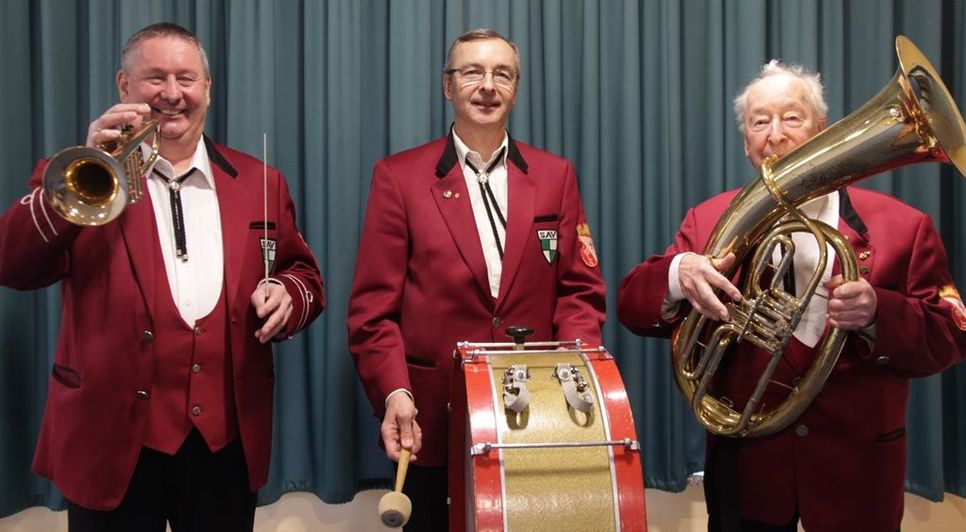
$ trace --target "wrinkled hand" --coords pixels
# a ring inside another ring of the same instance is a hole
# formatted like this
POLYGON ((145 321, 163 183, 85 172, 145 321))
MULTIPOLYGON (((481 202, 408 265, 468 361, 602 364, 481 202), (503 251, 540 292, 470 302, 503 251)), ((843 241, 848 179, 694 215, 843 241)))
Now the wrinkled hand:
POLYGON ((844 282, 841 275, 837 275, 824 284, 830 295, 827 306, 828 320, 831 326, 846 330, 858 330, 869 326, 875 321, 877 306, 877 297, 873 288, 863 277, 855 281, 844 282))
POLYGON ((102 145, 108 145, 116 141, 121 136, 120 125, 129 124, 136 130, 141 127, 142 121, 148 118, 151 112, 150 106, 145 103, 120 103, 111 107, 89 125, 88 134, 86 141, 86 146, 96 148, 102 145))
POLYGON ((394 461, 398 461, 400 457, 401 448, 410 448, 412 453, 410 461, 416 461, 418 452, 421 448, 422 432, 415 419, 417 411, 411 398, 405 393, 399 392, 392 395, 389 399, 386 412, 381 425, 380 431, 387 457, 394 461))
POLYGON ((255 331, 255 337, 263 344, 268 342, 285 328, 293 309, 292 299, 284 287, 278 284, 266 282, 257 287, 251 296, 251 303, 255 310, 258 317, 265 319, 261 328, 255 331))
POLYGON ((706 256, 693 253, 687 253, 678 264, 678 276, 679 284, 683 293, 694 309, 706 317, 726 322, 731 321, 726 306, 714 293, 715 288, 721 289, 724 295, 736 303, 742 299, 741 292, 719 271, 729 269, 734 265, 736 258, 734 253, 729 253, 722 259, 710 259, 706 256))

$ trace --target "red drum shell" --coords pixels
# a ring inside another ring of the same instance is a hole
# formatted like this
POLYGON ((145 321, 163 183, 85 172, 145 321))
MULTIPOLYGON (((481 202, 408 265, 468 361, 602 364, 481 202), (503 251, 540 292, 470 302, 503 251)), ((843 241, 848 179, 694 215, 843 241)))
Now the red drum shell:
POLYGON ((628 400, 616 363, 606 350, 562 343, 566 351, 543 343, 536 345, 524 344, 525 351, 512 352, 512 344, 461 344, 457 351, 451 388, 449 435, 450 530, 544 530, 558 532, 565 530, 612 530, 635 531, 646 530, 646 514, 640 449, 628 400), (587 384, 594 403, 587 415, 568 405, 559 382, 553 378, 554 367, 561 362, 575 366, 587 384), (529 372, 530 405, 520 415, 504 408, 503 400, 503 374, 508 366, 526 364, 529 372), (561 447, 478 449, 486 444, 565 444, 561 447), (625 440, 633 445, 604 445, 625 440))

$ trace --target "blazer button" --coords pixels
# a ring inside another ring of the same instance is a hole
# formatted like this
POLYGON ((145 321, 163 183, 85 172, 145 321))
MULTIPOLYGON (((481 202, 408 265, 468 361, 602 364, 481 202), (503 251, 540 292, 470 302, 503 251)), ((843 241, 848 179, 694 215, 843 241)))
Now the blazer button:
POLYGON ((878 356, 875 361, 876 365, 883 366, 889 364, 890 360, 891 359, 887 356, 878 356))
POLYGON ((808 427, 806 425, 802 424, 803 425, 798 425, 795 429, 796 436, 797 435, 803 437, 807 435, 808 435, 809 431, 808 427))
POLYGON ((865 250, 860 252, 858 257, 860 261, 864 261, 868 259, 871 253, 867 250, 865 250))
POLYGON ((142 334, 142 338, 145 342, 149 343, 153 342, 154 336, 153 332, 150 330, 144 330, 142 334))
POLYGON ((150 395, 148 391, 142 390, 137 390, 136 393, 137 398, 141 400, 145 400, 149 399, 150 395))
POLYGON ((196 364, 192 364, 191 368, 191 372, 196 374, 200 372, 201 368, 200 364, 194 363, 196 364))
POLYGON ((491 323, 493 328, 500 328, 503 324, 503 320, 497 316, 496 316, 492 318, 491 323))
POLYGON ((202 413, 202 409, 200 406, 196 405, 191 409, 191 414, 194 416, 198 416, 202 413))

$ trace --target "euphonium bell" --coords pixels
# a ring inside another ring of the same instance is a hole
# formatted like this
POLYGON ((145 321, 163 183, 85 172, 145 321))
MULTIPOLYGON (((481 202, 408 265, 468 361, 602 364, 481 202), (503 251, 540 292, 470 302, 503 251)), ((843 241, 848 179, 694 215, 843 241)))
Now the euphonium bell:
POLYGON ((112 151, 84 146, 76 146, 63 149, 50 159, 43 176, 43 189, 49 203, 58 214, 70 222, 78 225, 95 226, 106 224, 119 216, 126 206, 139 200, 142 194, 141 178, 158 156, 159 142, 159 124, 157 120, 150 120, 136 134, 128 124, 123 127, 112 151), (154 137, 150 155, 144 160, 139 145, 152 133, 154 137))
POLYGON ((768 409, 759 404, 785 347, 815 291, 827 263, 826 243, 831 245, 839 259, 844 280, 858 279, 856 258, 847 240, 835 229, 801 215, 797 206, 869 176, 919 162, 952 163, 961 174, 966 174, 966 126, 956 104, 935 69, 911 41, 900 35, 896 40, 899 69, 891 81, 865 105, 781 158, 770 158, 763 163, 760 174, 744 187, 720 218, 703 252, 708 256, 723 257, 732 251, 736 256, 735 267, 721 273, 731 279, 742 264, 742 302, 728 305, 731 323, 716 322, 692 310, 675 331, 672 340, 672 364, 678 386, 700 423, 712 434, 739 437, 765 436, 780 430, 797 419, 823 387, 837 361, 849 331, 831 328, 816 350, 815 360, 799 383, 787 385, 790 395, 781 403, 768 409), (750 342, 772 356, 743 408, 729 398, 711 396, 715 373, 732 346, 741 342, 750 342), (801 297, 785 292, 779 281, 789 265, 790 251, 777 267, 770 264, 774 250, 780 246, 795 249, 789 234, 807 231, 815 236, 820 254, 817 268, 801 297))

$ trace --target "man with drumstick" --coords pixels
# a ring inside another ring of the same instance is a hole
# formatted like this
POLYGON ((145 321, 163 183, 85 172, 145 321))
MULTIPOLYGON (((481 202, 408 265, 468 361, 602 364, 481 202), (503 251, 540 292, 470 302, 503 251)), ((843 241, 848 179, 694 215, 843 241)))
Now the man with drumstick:
MULTIPOLYGON (((774 434, 755 438, 708 437, 705 490, 711 531, 796 531, 800 520, 807 531, 898 531, 902 515, 906 450, 905 423, 909 378, 937 373, 960 360, 966 350, 966 313, 951 279, 942 243, 928 216, 885 194, 847 187, 801 205, 804 215, 824 222, 844 234, 858 258, 860 278, 844 283, 830 258, 822 275, 822 287, 812 298, 771 379, 764 397, 781 402, 805 375, 827 326, 852 331, 832 373, 809 407, 793 423, 774 434)), ((617 317, 626 327, 641 335, 668 336, 691 307, 712 320, 730 321, 729 311, 713 290, 728 300, 739 301, 743 294, 720 271, 734 266, 735 254, 713 259, 701 255, 713 228, 737 191, 717 195, 689 211, 668 251, 636 266, 620 283, 617 317)), ((735 109, 747 156, 757 171, 768 156, 787 154, 826 128, 826 107, 819 75, 773 61, 735 99, 735 109)), ((750 394, 770 355, 745 341, 725 354, 714 385, 739 395, 750 394)), ((812 234, 795 233, 794 265, 785 278, 787 290, 798 295, 811 276, 820 252, 812 234)))
POLYGON ((572 166, 568 161, 510 138, 505 128, 520 85, 520 56, 515 44, 492 30, 472 30, 458 37, 451 45, 442 78, 443 93, 452 105, 455 121, 447 136, 381 160, 375 165, 348 313, 349 347, 377 418, 382 419, 381 436, 388 458, 398 461, 401 448, 412 448, 414 465, 410 466, 403 491, 412 499, 413 513, 406 530, 447 530, 447 405, 454 350, 458 341, 507 341, 503 331, 512 324, 533 327, 532 340, 578 339, 599 345, 605 310, 605 289, 572 166))

